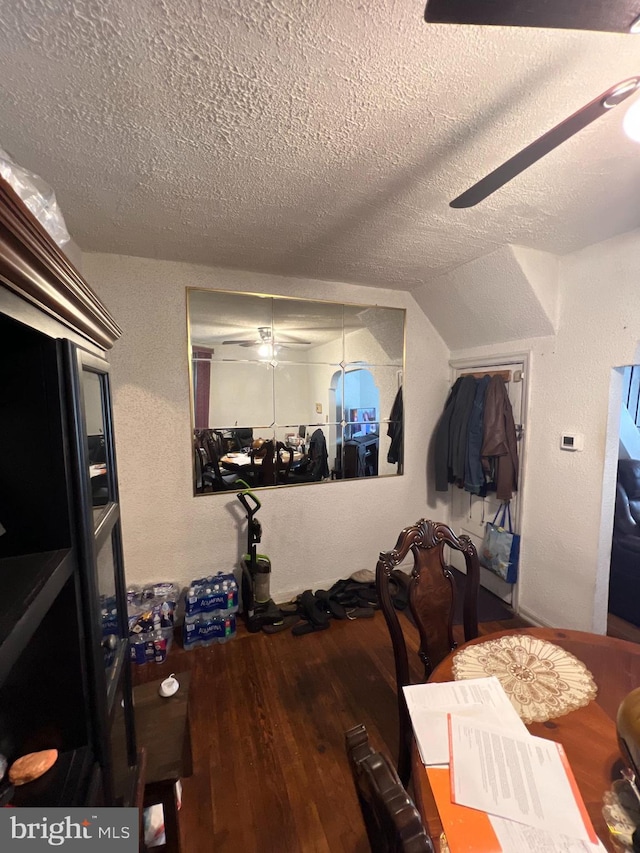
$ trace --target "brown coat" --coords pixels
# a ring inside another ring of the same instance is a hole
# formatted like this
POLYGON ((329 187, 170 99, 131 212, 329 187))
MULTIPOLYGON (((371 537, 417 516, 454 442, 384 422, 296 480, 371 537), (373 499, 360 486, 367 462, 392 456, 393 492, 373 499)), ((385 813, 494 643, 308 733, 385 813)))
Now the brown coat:
POLYGON ((483 441, 481 455, 483 468, 488 474, 494 464, 495 468, 496 495, 499 500, 506 502, 511 500, 513 491, 517 491, 518 459, 515 427, 511 405, 504 380, 498 376, 492 376, 485 396, 483 441))

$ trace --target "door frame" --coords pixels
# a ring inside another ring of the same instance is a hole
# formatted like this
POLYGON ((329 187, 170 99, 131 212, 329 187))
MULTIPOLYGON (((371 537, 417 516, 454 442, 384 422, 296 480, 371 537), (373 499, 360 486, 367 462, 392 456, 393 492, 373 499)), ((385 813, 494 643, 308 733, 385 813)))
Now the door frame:
POLYGON ((512 519, 514 527, 521 537, 521 552, 517 583, 513 586, 513 596, 511 604, 516 614, 520 612, 519 600, 521 591, 522 567, 526 565, 526 516, 524 510, 525 502, 525 477, 528 440, 529 404, 529 377, 531 366, 531 351, 511 351, 501 354, 449 359, 451 385, 455 380, 457 372, 477 370, 490 372, 491 367, 518 366, 522 365, 522 385, 521 396, 522 402, 521 437, 518 443, 518 456, 519 462, 517 511, 512 519), (522 558, 524 552, 524 564, 522 558))

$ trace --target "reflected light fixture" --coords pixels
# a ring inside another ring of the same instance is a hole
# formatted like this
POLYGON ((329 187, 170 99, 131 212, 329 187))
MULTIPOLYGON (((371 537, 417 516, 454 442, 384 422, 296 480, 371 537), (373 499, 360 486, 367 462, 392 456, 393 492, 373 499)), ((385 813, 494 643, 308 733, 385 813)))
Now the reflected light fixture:
POLYGON ((260 358, 267 359, 271 359, 276 355, 280 348, 268 342, 264 342, 259 346, 258 350, 258 354, 260 358))

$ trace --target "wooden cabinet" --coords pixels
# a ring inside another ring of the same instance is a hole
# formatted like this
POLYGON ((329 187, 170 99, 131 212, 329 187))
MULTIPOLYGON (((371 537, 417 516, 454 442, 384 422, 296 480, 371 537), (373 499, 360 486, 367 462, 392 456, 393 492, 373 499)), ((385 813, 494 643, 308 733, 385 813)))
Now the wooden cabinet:
POLYGON ((130 804, 136 782, 136 752, 127 646, 126 601, 107 351, 120 332, 101 302, 5 182, 0 180, 0 526, 0 751, 11 761, 27 752, 48 748, 59 749, 58 763, 42 779, 15 790, 15 805, 130 804), (96 442, 102 455, 96 463, 96 442))

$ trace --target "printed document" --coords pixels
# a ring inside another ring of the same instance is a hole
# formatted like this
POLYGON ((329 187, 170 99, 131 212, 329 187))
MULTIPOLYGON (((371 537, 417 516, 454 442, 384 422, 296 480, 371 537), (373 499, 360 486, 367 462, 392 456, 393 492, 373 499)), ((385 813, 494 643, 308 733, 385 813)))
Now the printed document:
POLYGON ((594 844, 598 841, 561 744, 526 734, 521 736, 510 733, 496 727, 475 722, 465 717, 449 714, 449 740, 451 783, 451 797, 454 803, 476 809, 548 832, 555 836, 563 835, 594 844))
POLYGON ((460 714, 479 722, 485 721, 512 733, 527 736, 528 732, 496 676, 451 682, 410 685, 403 688, 416 740, 423 764, 427 766, 449 764, 447 713, 455 710, 456 715, 460 714))
POLYGON ((451 853, 604 853, 605 849, 600 841, 595 844, 552 833, 452 803, 451 796, 450 767, 429 767, 425 769, 451 853))
POLYGON ((601 853, 606 853, 606 849, 600 840, 594 843, 571 838, 565 835, 557 835, 519 823, 490 815, 490 821, 500 845, 502 853, 601 853))

